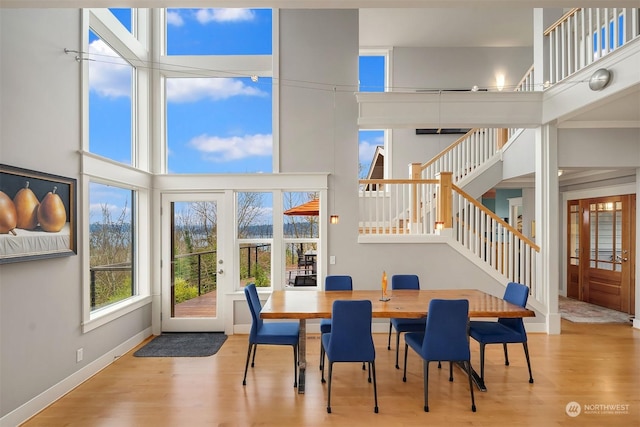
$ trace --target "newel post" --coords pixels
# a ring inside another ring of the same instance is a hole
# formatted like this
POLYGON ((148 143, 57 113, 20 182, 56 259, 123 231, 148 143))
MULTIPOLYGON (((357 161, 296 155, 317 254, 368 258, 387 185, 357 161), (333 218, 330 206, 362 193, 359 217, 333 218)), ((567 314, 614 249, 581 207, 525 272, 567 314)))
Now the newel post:
POLYGON ((443 223, 443 228, 448 229, 453 227, 452 218, 452 201, 453 197, 452 178, 452 172, 440 172, 438 177, 440 182, 440 186, 437 215, 437 221, 443 223))
POLYGON ((506 128, 500 128, 498 129, 497 130, 497 149, 500 150, 507 142, 509 137, 508 134, 508 129, 506 128))
MULTIPOLYGON (((418 184, 413 184, 411 192, 411 213, 410 217, 413 224, 418 223, 420 210, 418 184)), ((420 180, 422 177, 421 163, 410 163, 410 180, 420 180)))

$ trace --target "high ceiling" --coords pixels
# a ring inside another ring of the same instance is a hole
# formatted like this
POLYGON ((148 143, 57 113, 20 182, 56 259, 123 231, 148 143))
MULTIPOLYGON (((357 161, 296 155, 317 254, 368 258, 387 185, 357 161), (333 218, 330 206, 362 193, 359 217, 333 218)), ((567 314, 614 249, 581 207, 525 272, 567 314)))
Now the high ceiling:
POLYGON ((360 47, 388 47, 392 46, 413 47, 514 47, 533 46, 533 10, 524 8, 502 8, 498 9, 476 8, 439 9, 435 8, 403 9, 377 9, 360 9, 360 47))

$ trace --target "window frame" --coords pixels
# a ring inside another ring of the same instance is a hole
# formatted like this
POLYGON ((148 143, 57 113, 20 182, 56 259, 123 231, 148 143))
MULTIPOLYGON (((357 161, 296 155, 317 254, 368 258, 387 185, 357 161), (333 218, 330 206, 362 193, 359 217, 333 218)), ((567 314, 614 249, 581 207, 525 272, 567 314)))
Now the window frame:
MULTIPOLYGON (((131 166, 89 152, 89 61, 82 61, 82 148, 81 152, 82 172, 80 180, 80 191, 82 195, 82 264, 83 268, 82 283, 82 332, 86 333, 151 303, 151 240, 150 223, 152 178, 147 172, 149 165, 149 130, 145 124, 150 116, 149 95, 149 71, 141 65, 148 61, 148 51, 140 41, 122 25, 108 9, 82 9, 82 44, 84 52, 88 51, 90 29, 114 49, 119 55, 130 63, 133 69, 131 102, 132 108, 131 166), (89 241, 89 189, 91 181, 132 191, 132 213, 133 239, 132 266, 132 281, 135 285, 136 295, 97 310, 91 311, 91 293, 89 241)), ((132 12, 132 28, 135 34, 147 34, 148 10, 140 9, 132 12)))

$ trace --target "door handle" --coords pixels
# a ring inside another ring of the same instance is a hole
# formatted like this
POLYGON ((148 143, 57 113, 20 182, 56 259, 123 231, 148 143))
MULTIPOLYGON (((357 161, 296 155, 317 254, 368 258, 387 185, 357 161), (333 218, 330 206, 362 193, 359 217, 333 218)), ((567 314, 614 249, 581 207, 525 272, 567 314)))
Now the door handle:
POLYGON ((224 273, 223 269, 220 269, 216 272, 219 274, 223 274, 224 273))

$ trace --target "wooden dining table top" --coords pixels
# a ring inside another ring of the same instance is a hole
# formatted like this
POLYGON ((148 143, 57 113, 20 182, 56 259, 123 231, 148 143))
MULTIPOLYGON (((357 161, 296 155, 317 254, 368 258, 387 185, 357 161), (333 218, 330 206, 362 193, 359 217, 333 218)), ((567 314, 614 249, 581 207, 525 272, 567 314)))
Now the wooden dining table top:
POLYGON ((469 317, 500 317, 507 318, 536 317, 533 311, 508 302, 503 299, 476 289, 448 289, 446 290, 399 290, 389 291, 387 295, 389 301, 379 301, 382 295, 380 290, 326 291, 273 291, 271 295, 261 310, 260 317, 264 319, 300 319, 331 318, 332 307, 334 300, 370 300, 372 304, 372 317, 377 318, 413 318, 426 317, 430 299, 465 299, 469 301, 469 317))

